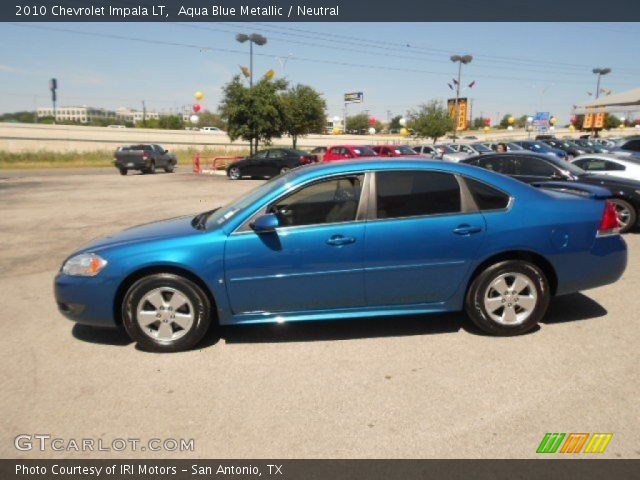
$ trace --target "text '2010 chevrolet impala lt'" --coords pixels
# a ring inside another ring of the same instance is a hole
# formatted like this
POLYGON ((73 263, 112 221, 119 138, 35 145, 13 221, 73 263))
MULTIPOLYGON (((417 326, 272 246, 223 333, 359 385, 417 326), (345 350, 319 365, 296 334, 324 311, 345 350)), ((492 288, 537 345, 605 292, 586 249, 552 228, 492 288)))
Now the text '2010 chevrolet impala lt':
POLYGON ((494 335, 515 335, 529 331, 543 318, 552 297, 608 284, 620 278, 627 263, 626 244, 619 234, 615 208, 607 199, 611 192, 598 186, 558 183, 535 187, 502 175, 468 165, 399 158, 391 160, 362 160, 301 167, 268 182, 227 206, 191 217, 182 217, 135 227, 91 243, 67 258, 55 280, 55 295, 61 313, 79 323, 100 326, 122 326, 141 347, 162 352, 192 349, 214 324, 224 325, 357 318, 456 311, 464 310, 479 328, 494 335))

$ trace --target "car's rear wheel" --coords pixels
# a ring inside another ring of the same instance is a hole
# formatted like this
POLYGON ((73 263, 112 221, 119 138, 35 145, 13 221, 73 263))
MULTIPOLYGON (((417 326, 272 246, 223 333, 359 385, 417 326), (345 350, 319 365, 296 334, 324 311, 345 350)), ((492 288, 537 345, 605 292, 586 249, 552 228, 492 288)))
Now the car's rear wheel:
POLYGON ((187 350, 193 347, 204 337, 211 323, 212 309, 209 299, 199 286, 184 277, 172 274, 153 274, 138 280, 130 287, 125 296, 122 309, 124 327, 131 338, 139 344, 143 349, 160 352, 171 352, 187 350))
POLYGON ((634 207, 628 201, 618 198, 613 198, 609 200, 615 205, 618 222, 621 233, 625 233, 631 230, 637 224, 637 213, 634 207))
POLYGON ((468 291, 465 304, 465 309, 470 318, 479 328, 488 333, 495 335, 505 336, 522 334, 534 328, 546 313, 550 299, 550 294, 548 281, 542 270, 532 263, 522 260, 507 260, 489 266, 474 279, 468 291))
POLYGON ((241 178, 241 172, 239 167, 233 167, 233 166, 229 168, 228 173, 228 177, 232 180, 237 180, 241 178))
POLYGON ((128 171, 126 168, 120 168, 119 171, 120 174, 123 175, 127 175, 128 171))
POLYGON ((280 169, 280 175, 283 175, 287 173, 291 170, 290 168, 285 166, 280 169))
POLYGON ((147 169, 146 173, 151 174, 155 174, 156 172, 156 168, 155 163, 153 160, 150 164, 149 168, 147 169))

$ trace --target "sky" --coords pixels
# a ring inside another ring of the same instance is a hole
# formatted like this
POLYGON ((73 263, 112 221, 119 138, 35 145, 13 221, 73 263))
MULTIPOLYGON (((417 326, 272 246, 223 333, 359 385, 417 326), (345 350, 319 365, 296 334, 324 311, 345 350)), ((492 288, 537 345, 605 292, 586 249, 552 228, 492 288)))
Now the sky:
POLYGON ((272 68, 280 79, 310 85, 324 95, 330 117, 342 114, 344 92, 364 91, 364 103, 349 105, 349 115, 365 111, 384 122, 434 98, 444 100, 454 94, 447 85, 457 74, 457 66, 448 59, 453 54, 472 54, 474 60, 462 69, 463 96, 472 99, 473 115, 496 119, 508 113, 518 116, 546 110, 565 122, 569 119, 572 106, 590 100, 588 92, 595 93, 594 67, 610 67, 613 73, 603 77, 601 87, 614 93, 640 87, 640 68, 637 53, 640 23, 218 23, 46 23, 0 24, 0 113, 50 106, 48 79, 58 78, 58 106, 85 105, 108 108, 129 107, 140 109, 144 99, 148 110, 169 111, 194 103, 193 92, 204 91, 203 108, 215 111, 221 98, 222 86, 238 73, 240 66, 249 64, 248 44, 237 43, 235 33, 260 33, 268 38, 267 45, 254 47, 254 73, 257 77, 272 68), (475 79, 474 87, 467 87, 475 79))

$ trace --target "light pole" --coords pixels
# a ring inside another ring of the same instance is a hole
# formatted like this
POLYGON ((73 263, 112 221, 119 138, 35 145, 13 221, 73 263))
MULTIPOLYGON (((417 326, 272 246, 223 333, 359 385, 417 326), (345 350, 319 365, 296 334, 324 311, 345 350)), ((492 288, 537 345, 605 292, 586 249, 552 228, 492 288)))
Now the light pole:
MULTIPOLYGON (((257 33, 253 33, 249 35, 245 34, 237 34, 235 38, 237 42, 244 43, 249 41, 250 49, 250 65, 249 69, 250 87, 251 89, 253 86, 253 45, 254 43, 259 46, 265 45, 267 42, 267 38, 257 33)), ((253 138, 250 142, 250 154, 252 155, 254 152, 254 145, 253 138)), ((257 139, 256 141, 256 151, 257 149, 257 139)))
POLYGON ((596 100, 599 97, 601 76, 607 75, 607 74, 611 73, 611 69, 609 68, 593 68, 592 72, 597 75, 597 85, 595 95, 596 100))
POLYGON ((458 126, 459 116, 459 102, 461 79, 461 72, 462 64, 467 64, 471 62, 473 58, 471 55, 452 55, 450 58, 451 62, 458 63, 458 72, 456 89, 455 110, 454 121, 453 142, 455 143, 457 135, 456 135, 458 126))

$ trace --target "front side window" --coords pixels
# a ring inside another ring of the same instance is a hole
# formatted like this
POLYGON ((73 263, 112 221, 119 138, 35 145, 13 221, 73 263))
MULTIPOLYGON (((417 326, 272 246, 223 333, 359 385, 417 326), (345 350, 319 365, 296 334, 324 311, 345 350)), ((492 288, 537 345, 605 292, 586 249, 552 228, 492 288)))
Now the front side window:
POLYGON ((507 157, 501 157, 499 156, 495 157, 491 157, 478 160, 478 165, 486 169, 496 172, 504 174, 509 175, 513 174, 512 159, 507 157))
POLYGON ((515 175, 546 177, 550 177, 557 173, 557 169, 545 161, 535 158, 525 158, 522 157, 515 159, 515 175))
POLYGON ((389 172, 376 172, 376 179, 377 219, 398 218, 461 212, 461 196, 459 186, 455 177, 448 173, 424 171, 391 171, 389 172))
POLYGON ((268 208, 268 212, 276 214, 282 227, 323 224, 355 221, 361 194, 364 175, 354 175, 319 182, 305 187, 284 198, 279 200, 268 208))

